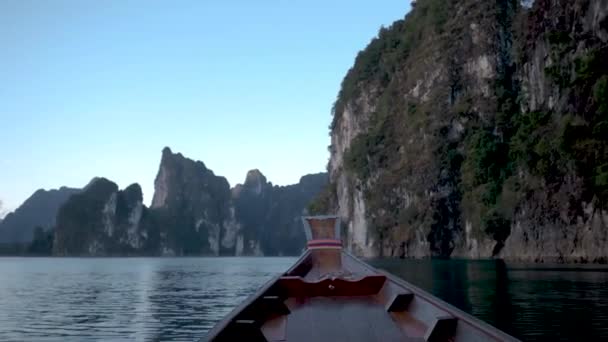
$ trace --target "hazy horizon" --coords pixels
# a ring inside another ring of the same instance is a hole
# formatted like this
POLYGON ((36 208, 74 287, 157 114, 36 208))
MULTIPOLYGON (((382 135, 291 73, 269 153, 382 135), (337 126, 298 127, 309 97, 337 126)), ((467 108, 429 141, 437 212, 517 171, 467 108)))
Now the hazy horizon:
POLYGON ((0 88, 0 166, 4 170, 0 182, 0 195, 5 211, 12 211, 39 188, 81 187, 94 177, 106 177, 123 188, 134 182, 142 186, 145 202, 150 203, 162 148, 167 146, 191 159, 203 161, 215 174, 225 176, 232 186, 243 181, 248 170, 258 169, 275 185, 295 184, 302 175, 324 171, 328 160, 329 130, 331 109, 343 78, 356 56, 378 32, 379 28, 403 17, 409 9, 409 1, 390 0, 380 7, 366 1, 302 2, 184 1, 81 2, 73 0, 50 1, 3 1, 0 5, 0 17, 6 29, 0 32, 2 47, 0 69, 5 81, 0 88))

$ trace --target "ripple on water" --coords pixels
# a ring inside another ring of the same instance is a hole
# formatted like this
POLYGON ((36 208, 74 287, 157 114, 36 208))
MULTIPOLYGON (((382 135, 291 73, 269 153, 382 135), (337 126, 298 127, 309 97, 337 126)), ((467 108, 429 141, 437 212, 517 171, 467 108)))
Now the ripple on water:
POLYGON ((179 258, 171 259, 149 258, 110 258, 106 259, 48 258, 0 258, 0 341, 133 340, 157 340, 190 341, 198 339, 235 306, 271 277, 285 270, 294 262, 295 258, 179 258))
POLYGON ((558 341, 580 340, 583 333, 591 340, 608 341, 608 270, 605 266, 587 265, 542 265, 506 264, 499 261, 433 260, 385 260, 373 260, 373 264, 401 277, 431 292, 435 295, 515 336, 527 341, 541 340, 558 341))
MULTIPOLYGON (((293 258, 128 258, 88 259, 68 258, 0 258, 0 341, 188 341, 197 340, 226 314, 273 276, 287 269, 297 259, 293 258)), ((594 340, 608 340, 608 269, 587 267, 579 272, 571 267, 561 270, 560 266, 545 267, 520 265, 497 266, 494 262, 450 260, 377 260, 372 263, 416 284, 460 308, 524 340, 578 340, 582 330, 594 340)))

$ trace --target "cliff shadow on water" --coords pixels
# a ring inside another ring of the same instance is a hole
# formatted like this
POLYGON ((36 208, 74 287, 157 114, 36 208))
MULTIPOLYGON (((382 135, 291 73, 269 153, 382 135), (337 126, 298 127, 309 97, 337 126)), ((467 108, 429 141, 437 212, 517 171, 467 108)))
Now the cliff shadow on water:
POLYGON ((558 264, 538 264, 507 262, 501 260, 431 259, 370 259, 370 263, 376 267, 383 269, 417 286, 508 333, 523 340, 570 341, 580 340, 582 336, 591 340, 604 340, 608 338, 608 314, 605 301, 608 295, 608 268, 602 265, 577 266, 558 264))

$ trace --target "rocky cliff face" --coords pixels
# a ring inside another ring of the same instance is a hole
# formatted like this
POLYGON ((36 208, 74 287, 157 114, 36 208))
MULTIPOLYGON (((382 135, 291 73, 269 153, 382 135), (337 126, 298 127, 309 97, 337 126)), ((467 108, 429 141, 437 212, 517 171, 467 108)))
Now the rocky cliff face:
POLYGON ((241 229, 238 238, 244 242, 242 251, 246 254, 261 255, 297 255, 302 251, 305 245, 305 238, 301 221, 301 216, 307 213, 305 208, 327 183, 327 174, 321 173, 302 177, 298 184, 287 186, 273 186, 259 170, 251 170, 247 175, 245 182, 236 186, 233 190, 233 202, 237 220, 240 224, 241 229))
POLYGON ((77 193, 79 189, 63 187, 59 189, 45 190, 41 189, 32 194, 22 205, 13 212, 8 214, 4 219, 0 221, 0 243, 28 243, 32 240, 34 229, 39 226, 46 229, 52 228, 55 224, 55 220, 59 209, 71 195, 77 193))
POLYGON ((405 18, 382 30, 360 54, 345 78, 333 111, 329 169, 332 192, 319 200, 327 205, 321 211, 337 210, 345 222, 347 246, 359 255, 497 257, 542 261, 606 261, 608 236, 606 206, 608 179, 607 122, 608 68, 608 3, 601 0, 540 0, 522 3, 518 1, 419 0, 405 18))
POLYGON ((102 178, 93 180, 80 194, 74 196, 59 210, 53 250, 56 255, 284 255, 298 255, 305 244, 300 219, 307 205, 327 183, 327 174, 305 175, 298 184, 284 187, 274 186, 256 169, 248 173, 245 182, 231 189, 225 177, 217 176, 201 162, 191 160, 165 147, 155 182, 155 191, 150 209, 143 206, 140 186, 136 184, 120 191, 114 183, 102 178))
POLYGON ((145 208, 142 203, 142 193, 139 184, 134 184, 119 192, 116 184, 104 178, 94 178, 81 192, 70 197, 66 203, 62 206, 58 213, 53 246, 53 254, 62 256, 69 255, 91 256, 114 255, 134 255, 146 250, 150 251, 151 249, 148 243, 155 238, 142 228, 141 223, 145 208))
POLYGON ((151 208, 163 222, 161 234, 163 243, 162 249, 165 254, 185 255, 190 254, 210 254, 217 255, 227 253, 234 247, 226 244, 221 244, 222 236, 231 235, 236 228, 230 201, 230 186, 224 177, 217 176, 201 162, 195 162, 183 157, 180 153, 175 154, 168 148, 164 148, 159 170, 155 182, 155 191, 151 208))
POLYGON ((521 168, 519 182, 524 184, 522 196, 514 213, 509 236, 498 256, 515 259, 591 262, 608 262, 608 207, 607 203, 608 169, 608 32, 608 2, 600 0, 574 1, 537 1, 527 17, 526 38, 515 79, 521 83, 521 112, 536 113, 528 116, 528 121, 540 120, 539 130, 532 132, 525 131, 517 140, 527 144, 528 156, 534 158, 521 168))

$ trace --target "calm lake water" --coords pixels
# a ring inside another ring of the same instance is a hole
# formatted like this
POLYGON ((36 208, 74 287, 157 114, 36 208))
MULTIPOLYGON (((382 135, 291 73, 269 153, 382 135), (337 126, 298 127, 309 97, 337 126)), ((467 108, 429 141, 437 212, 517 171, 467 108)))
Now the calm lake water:
MULTIPOLYGON (((296 259, 292 258, 59 258, 0 258, 0 341, 195 341, 235 306, 273 276, 287 269, 296 259)), ((464 310, 524 340, 582 340, 608 340, 608 267, 504 264, 492 261, 430 260, 374 260, 371 264, 400 276, 464 310)))

